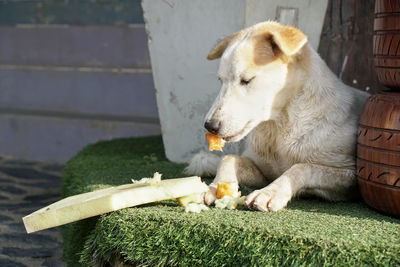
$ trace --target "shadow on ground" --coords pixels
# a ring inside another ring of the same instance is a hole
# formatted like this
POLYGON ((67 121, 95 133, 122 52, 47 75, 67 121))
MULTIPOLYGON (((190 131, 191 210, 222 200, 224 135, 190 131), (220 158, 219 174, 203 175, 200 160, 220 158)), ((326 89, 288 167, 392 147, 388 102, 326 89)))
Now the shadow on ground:
POLYGON ((0 262, 0 266, 4 267, 19 266, 46 266, 50 267, 67 266, 62 260, 62 238, 57 228, 50 229, 27 235, 22 221, 22 217, 60 199, 61 177, 61 172, 64 166, 56 163, 26 161, 7 157, 0 157, 0 262))

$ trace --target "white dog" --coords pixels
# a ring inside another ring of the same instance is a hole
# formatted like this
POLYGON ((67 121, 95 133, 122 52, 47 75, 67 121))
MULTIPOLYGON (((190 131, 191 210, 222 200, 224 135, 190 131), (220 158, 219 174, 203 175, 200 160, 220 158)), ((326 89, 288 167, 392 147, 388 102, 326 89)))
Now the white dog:
POLYGON ((228 142, 236 142, 247 136, 242 156, 226 155, 221 159, 210 153, 199 153, 191 161, 186 171, 194 175, 217 174, 204 199, 206 204, 212 204, 216 198, 216 185, 221 182, 233 182, 237 190, 240 183, 256 190, 246 197, 247 207, 263 211, 276 211, 284 208, 294 196, 303 193, 313 194, 334 201, 350 199, 356 194, 355 154, 358 120, 364 104, 369 95, 345 85, 337 78, 307 42, 307 36, 298 29, 273 22, 263 22, 236 33, 224 39, 211 50, 207 58, 211 60, 221 58, 218 74, 222 87, 205 120, 205 129, 218 135, 228 142))

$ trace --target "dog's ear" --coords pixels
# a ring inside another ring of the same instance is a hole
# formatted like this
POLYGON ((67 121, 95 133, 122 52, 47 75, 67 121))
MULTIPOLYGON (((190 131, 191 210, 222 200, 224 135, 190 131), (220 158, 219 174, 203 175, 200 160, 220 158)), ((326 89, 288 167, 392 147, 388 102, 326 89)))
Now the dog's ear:
POLYGON ((285 26, 281 27, 278 27, 270 31, 272 35, 272 40, 279 48, 285 55, 290 56, 297 54, 303 46, 307 43, 308 39, 306 35, 300 30, 294 27, 290 26, 285 26))
POLYGON ((214 47, 212 48, 207 57, 208 60, 213 60, 221 57, 223 53, 227 47, 234 37, 236 37, 237 33, 232 34, 232 35, 225 38, 221 41, 214 47))

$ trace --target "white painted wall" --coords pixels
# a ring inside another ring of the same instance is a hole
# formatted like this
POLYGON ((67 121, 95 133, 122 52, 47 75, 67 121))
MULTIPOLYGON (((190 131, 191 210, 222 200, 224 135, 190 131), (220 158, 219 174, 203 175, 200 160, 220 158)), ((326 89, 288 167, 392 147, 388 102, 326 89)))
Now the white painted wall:
POLYGON ((270 19, 277 20, 284 24, 289 24, 298 27, 308 36, 310 44, 316 49, 318 49, 321 31, 323 26, 324 19, 327 6, 329 0, 246 0, 246 4, 245 27, 270 19))
MULTIPOLYGON (((192 155, 207 146, 204 136, 205 132, 203 128, 204 117, 211 105, 219 90, 219 83, 216 78, 216 73, 219 62, 205 60, 209 50, 222 38, 249 25, 269 19, 275 19, 277 15, 285 22, 294 22, 308 34, 313 46, 317 47, 327 4, 327 0, 295 0, 277 1, 255 0, 197 0, 193 1, 181 0, 143 0, 142 3, 149 42, 149 47, 158 107, 166 153, 169 160, 179 162, 184 162, 190 159, 192 155), (311 17, 312 12, 321 14, 311 17)), ((223 150, 230 153, 239 151, 238 144, 232 144, 223 150)))

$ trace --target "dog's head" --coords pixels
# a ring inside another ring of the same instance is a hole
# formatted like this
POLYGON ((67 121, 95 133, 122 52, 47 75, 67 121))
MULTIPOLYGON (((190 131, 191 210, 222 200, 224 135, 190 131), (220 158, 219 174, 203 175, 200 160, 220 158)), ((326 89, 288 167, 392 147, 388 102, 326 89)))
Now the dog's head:
POLYGON ((296 62, 307 41, 307 37, 299 29, 274 22, 264 22, 238 32, 224 39, 213 48, 208 55, 207 59, 211 60, 221 58, 218 74, 222 86, 219 94, 208 113, 205 120, 205 129, 218 135, 228 141, 236 142, 244 137, 261 122, 274 119, 286 103, 289 96, 289 89, 301 75, 292 65, 296 62))

